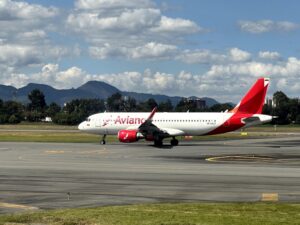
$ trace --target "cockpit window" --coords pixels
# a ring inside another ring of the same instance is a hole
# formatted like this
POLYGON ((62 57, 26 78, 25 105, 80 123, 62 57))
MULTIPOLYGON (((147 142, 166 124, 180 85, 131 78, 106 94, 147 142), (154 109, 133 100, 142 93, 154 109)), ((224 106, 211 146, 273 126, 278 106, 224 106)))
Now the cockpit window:
POLYGON ((90 118, 85 118, 87 119, 84 121, 89 122, 92 120, 90 118))

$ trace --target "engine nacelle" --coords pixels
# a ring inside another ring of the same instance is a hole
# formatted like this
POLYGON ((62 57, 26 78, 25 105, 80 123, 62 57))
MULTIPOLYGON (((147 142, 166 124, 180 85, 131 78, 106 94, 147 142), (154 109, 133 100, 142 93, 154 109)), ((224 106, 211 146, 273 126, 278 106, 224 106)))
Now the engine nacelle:
POLYGON ((118 138, 120 142, 129 143, 138 141, 140 139, 144 138, 142 134, 135 130, 120 130, 118 133, 118 138))

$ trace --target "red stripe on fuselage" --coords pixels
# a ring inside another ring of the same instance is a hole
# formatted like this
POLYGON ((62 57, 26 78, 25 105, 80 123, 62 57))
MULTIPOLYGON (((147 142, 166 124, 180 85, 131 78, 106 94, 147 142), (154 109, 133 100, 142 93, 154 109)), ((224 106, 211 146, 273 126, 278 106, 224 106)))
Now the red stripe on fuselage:
POLYGON ((246 124, 242 123, 242 119, 245 118, 251 117, 254 114, 240 114, 236 113, 234 114, 222 124, 222 125, 206 134, 204 135, 211 135, 224 133, 229 132, 242 128, 242 127, 246 124))

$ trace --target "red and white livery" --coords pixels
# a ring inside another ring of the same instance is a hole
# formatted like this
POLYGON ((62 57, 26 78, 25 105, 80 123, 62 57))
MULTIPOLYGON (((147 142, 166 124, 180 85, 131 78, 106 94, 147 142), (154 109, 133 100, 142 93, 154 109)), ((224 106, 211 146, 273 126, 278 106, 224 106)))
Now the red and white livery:
POLYGON ((90 116, 78 126, 79 130, 90 133, 103 135, 102 144, 105 144, 105 139, 106 135, 118 135, 119 141, 127 143, 134 142, 143 139, 150 141, 154 141, 154 145, 161 146, 164 138, 172 137, 171 141, 171 145, 178 146, 178 141, 175 136, 191 136, 210 135, 224 133, 251 126, 272 121, 272 116, 262 114, 261 115, 269 82, 269 78, 259 78, 246 94, 235 108, 228 112, 214 113, 194 113, 190 112, 182 113, 175 112, 167 113, 159 113, 155 107, 151 113, 129 113, 117 112, 113 113, 107 112, 95 114, 90 116))

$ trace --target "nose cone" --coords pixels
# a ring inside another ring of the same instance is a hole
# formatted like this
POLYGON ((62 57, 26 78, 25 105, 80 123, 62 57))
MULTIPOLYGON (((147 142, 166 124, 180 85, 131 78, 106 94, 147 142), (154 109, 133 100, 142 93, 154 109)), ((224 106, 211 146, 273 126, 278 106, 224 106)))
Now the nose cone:
POLYGON ((84 130, 84 122, 83 122, 79 124, 78 129, 80 130, 84 130))

